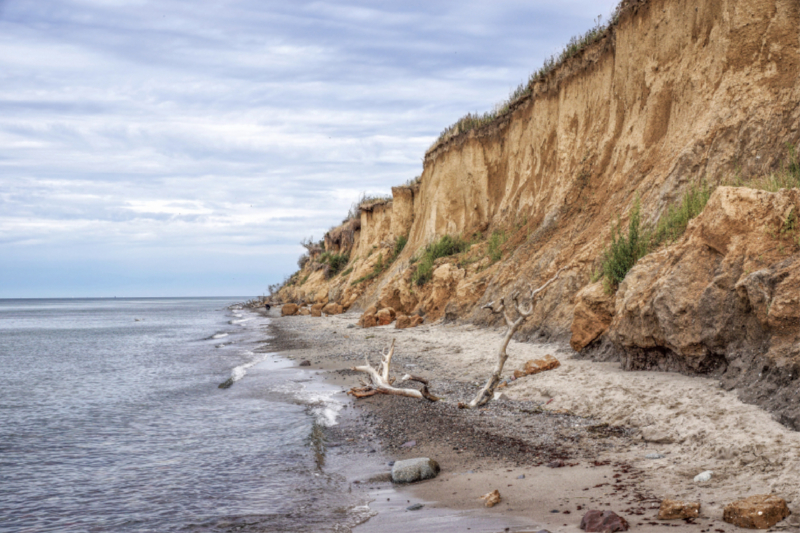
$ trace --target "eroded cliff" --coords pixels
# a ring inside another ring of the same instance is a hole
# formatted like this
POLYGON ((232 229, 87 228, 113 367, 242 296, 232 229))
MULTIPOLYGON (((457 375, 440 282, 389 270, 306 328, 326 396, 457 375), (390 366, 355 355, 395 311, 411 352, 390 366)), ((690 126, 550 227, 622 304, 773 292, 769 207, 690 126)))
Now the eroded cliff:
POLYGON ((799 209, 797 191, 770 193, 744 188, 718 187, 705 210, 677 242, 643 258, 612 296, 591 280, 618 216, 624 221, 637 200, 647 221, 654 222, 692 183, 743 183, 776 170, 800 138, 800 4, 795 0, 652 0, 626 2, 617 23, 599 40, 534 85, 532 93, 494 123, 436 144, 426 155, 421 180, 413 186, 394 188, 392 201, 366 206, 359 219, 350 221, 326 235, 325 252, 346 255, 348 264, 334 275, 313 258, 279 294, 285 300, 342 304, 345 308, 390 307, 399 313, 493 325, 497 319, 480 306, 515 291, 538 287, 562 267, 567 268, 542 297, 520 336, 571 339, 573 347, 591 355, 621 359, 628 368, 715 372, 750 399, 782 413, 786 423, 799 427, 800 414, 788 392, 800 373, 798 243, 783 227, 792 208, 799 209), (426 245, 446 235, 458 235, 473 244, 466 252, 436 260, 430 281, 419 284, 413 278, 426 245))

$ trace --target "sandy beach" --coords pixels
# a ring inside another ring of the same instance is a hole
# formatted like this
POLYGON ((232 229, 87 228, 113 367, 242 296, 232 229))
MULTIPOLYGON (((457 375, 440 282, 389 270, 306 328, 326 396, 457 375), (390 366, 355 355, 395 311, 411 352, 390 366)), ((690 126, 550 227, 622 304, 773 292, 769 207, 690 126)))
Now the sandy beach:
MULTIPOLYGON (((510 343, 504 377, 528 361, 552 354, 561 361, 561 368, 513 381, 485 410, 458 410, 456 403, 471 398, 488 375, 503 331, 439 323, 400 331, 391 326, 361 329, 354 313, 322 318, 294 317, 279 318, 273 309, 270 333, 282 356, 308 362, 330 382, 349 390, 364 376, 349 369, 363 362, 366 353, 377 366, 380 352, 396 340, 393 374, 412 373, 431 379, 431 392, 446 398, 438 403, 381 395, 352 402, 347 424, 337 429, 352 447, 395 460, 422 456, 437 459, 443 470, 436 479, 398 488, 388 483, 389 468, 373 470, 355 483, 373 499, 370 508, 379 514, 355 530, 363 533, 395 531, 399 522, 416 531, 464 531, 526 531, 577 532, 586 509, 613 510, 630 522, 632 531, 661 531, 665 526, 690 531, 733 531, 737 528, 722 521, 722 508, 729 502, 756 494, 773 494, 785 498, 793 511, 800 497, 800 485, 795 476, 800 458, 800 435, 777 423, 767 412, 738 400, 734 391, 724 391, 715 380, 671 373, 623 372, 616 363, 598 363, 575 358, 566 345, 510 343), (701 501, 701 517, 693 522, 655 520, 662 498, 701 501), (491 509, 485 508, 480 496, 497 488, 503 501, 491 509), (702 484, 692 481, 698 473, 713 471, 711 480, 702 484), (424 502, 422 511, 406 511, 410 502, 424 502), (654 452, 665 456, 660 459, 645 458, 654 452)), ((800 523, 797 513, 773 527, 772 531, 797 530, 800 523)))

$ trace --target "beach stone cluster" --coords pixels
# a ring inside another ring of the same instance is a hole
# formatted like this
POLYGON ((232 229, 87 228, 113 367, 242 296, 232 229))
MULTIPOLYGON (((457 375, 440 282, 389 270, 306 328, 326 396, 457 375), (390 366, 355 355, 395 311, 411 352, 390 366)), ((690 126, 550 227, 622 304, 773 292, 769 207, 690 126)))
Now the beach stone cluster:
POLYGON ((440 471, 439 463, 429 458, 416 458, 394 462, 392 469, 391 475, 393 483, 410 483, 423 480, 435 478, 440 471))

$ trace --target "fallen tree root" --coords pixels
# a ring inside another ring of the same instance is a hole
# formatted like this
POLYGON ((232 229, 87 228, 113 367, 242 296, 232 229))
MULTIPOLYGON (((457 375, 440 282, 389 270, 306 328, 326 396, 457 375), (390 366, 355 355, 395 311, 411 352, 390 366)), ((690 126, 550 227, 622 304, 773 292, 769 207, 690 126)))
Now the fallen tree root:
POLYGON ((380 372, 371 366, 368 357, 365 353, 365 365, 355 367, 351 370, 366 373, 370 378, 372 384, 357 388, 353 388, 347 393, 357 398, 365 398, 379 393, 383 394, 405 396, 418 399, 425 399, 433 402, 442 400, 428 391, 429 383, 427 379, 406 374, 400 381, 415 381, 423 384, 422 391, 411 388, 397 388, 393 386, 394 380, 389 378, 389 370, 395 347, 395 340, 393 340, 390 350, 382 356, 380 372))

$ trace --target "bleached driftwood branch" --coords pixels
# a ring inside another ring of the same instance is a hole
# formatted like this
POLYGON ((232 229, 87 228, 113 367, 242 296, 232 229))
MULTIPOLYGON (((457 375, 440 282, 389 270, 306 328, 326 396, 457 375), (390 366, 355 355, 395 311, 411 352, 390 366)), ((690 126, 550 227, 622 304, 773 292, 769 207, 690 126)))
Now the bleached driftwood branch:
POLYGON ((394 339, 388 352, 383 353, 379 371, 372 367, 367 355, 365 353, 365 365, 354 367, 352 370, 365 373, 370 377, 371 383, 361 388, 354 388, 348 392, 357 398, 368 397, 379 393, 384 394, 405 396, 420 399, 426 399, 430 401, 439 401, 440 399, 429 392, 428 387, 429 382, 423 378, 406 374, 402 377, 400 381, 417 381, 423 385, 422 390, 418 390, 411 388, 397 388, 393 387, 394 380, 389 377, 390 366, 395 347, 394 339))
POLYGON ((554 276, 543 285, 529 294, 527 306, 519 303, 520 294, 519 290, 512 293, 511 298, 518 315, 517 319, 513 320, 507 308, 506 299, 502 298, 496 307, 494 301, 483 306, 482 309, 489 309, 495 314, 502 314, 506 322, 508 328, 497 354, 497 360, 493 371, 486 384, 469 404, 460 403, 459 407, 472 409, 487 404, 494 396, 494 392, 500 381, 503 368, 508 356, 506 349, 511 339, 517 330, 533 313, 536 296, 558 279, 561 272, 568 267, 561 267, 554 276))

